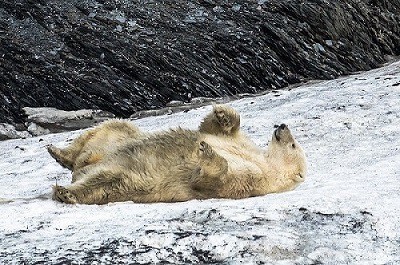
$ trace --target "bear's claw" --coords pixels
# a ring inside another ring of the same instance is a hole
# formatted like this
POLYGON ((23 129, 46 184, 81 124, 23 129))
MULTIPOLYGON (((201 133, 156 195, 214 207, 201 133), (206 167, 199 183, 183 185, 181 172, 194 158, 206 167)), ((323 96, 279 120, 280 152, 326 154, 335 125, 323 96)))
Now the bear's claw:
POLYGON ((218 122, 222 128, 225 128, 232 127, 232 122, 228 115, 227 114, 225 109, 215 109, 214 112, 218 122))
POLYGON ((231 133, 239 127, 240 123, 240 118, 237 113, 237 112, 232 109, 225 107, 227 106, 221 105, 223 106, 215 106, 214 109, 214 113, 216 120, 221 128, 225 133, 231 133))
POLYGON ((69 204, 73 204, 77 203, 77 199, 75 195, 72 193, 66 188, 65 187, 56 185, 56 186, 53 187, 53 199, 57 201, 69 204))
POLYGON ((215 114, 221 126, 228 127, 230 123, 230 120, 225 115, 224 111, 216 111, 215 114))
POLYGON ((201 140, 199 148, 200 152, 200 153, 203 157, 212 158, 214 155, 214 151, 213 151, 211 146, 205 142, 201 140))

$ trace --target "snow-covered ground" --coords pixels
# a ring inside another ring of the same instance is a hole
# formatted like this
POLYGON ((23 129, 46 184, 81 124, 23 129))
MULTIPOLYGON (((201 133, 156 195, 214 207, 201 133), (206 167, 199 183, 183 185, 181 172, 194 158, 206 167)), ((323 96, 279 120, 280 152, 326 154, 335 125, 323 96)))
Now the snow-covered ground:
MULTIPOLYGON (((51 143, 62 147, 80 131, 0 142, 0 197, 4 199, 0 206, 0 264, 34 264, 44 262, 55 264, 78 264, 161 263, 289 264, 400 264, 400 144, 400 61, 379 69, 335 80, 320 82, 251 98, 243 99, 229 103, 242 114, 242 128, 261 146, 265 146, 271 136, 274 124, 287 123, 306 151, 309 165, 308 179, 297 189, 290 192, 240 200, 207 200, 168 204, 162 203, 153 204, 115 203, 101 206, 67 205, 49 200, 51 186, 57 182, 64 185, 70 181, 70 173, 61 167, 47 154, 45 146, 51 143)), ((134 122, 144 130, 153 131, 175 126, 195 128, 212 107, 208 106, 182 113, 141 119, 134 122)))

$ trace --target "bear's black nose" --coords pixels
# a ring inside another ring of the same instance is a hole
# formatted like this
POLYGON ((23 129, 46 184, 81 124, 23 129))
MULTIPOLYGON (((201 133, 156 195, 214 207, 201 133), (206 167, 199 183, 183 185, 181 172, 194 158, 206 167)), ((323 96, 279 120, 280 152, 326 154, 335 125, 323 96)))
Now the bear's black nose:
POLYGON ((278 127, 281 129, 283 129, 287 128, 287 125, 286 124, 282 124, 278 127))

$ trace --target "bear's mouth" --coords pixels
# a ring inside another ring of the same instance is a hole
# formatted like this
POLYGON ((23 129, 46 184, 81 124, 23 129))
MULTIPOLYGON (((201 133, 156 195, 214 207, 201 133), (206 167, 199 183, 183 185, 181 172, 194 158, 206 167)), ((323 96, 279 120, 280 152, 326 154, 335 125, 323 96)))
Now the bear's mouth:
POLYGON ((279 134, 278 130, 279 132, 279 128, 274 131, 274 135, 277 141, 279 142, 281 138, 280 138, 279 134))

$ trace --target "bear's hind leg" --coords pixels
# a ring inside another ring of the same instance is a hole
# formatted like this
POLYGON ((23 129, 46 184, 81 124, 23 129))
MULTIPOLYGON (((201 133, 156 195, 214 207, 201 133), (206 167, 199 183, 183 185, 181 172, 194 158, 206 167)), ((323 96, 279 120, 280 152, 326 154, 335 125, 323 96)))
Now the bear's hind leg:
POLYGON ((98 182, 96 186, 94 183, 84 183, 76 184, 77 182, 67 187, 61 186, 57 186, 53 187, 53 194, 52 198, 57 201, 69 204, 105 204, 111 201, 108 198, 108 194, 113 184, 110 182, 103 182, 98 182))
POLYGON ((199 130, 202 133, 212 134, 217 135, 221 135, 233 136, 239 131, 240 127, 240 116, 238 112, 232 108, 226 105, 218 105, 214 106, 213 111, 206 116, 200 125, 199 130))
POLYGON ((124 173, 122 169, 120 170, 113 168, 112 170, 104 169, 99 169, 99 166, 93 167, 92 169, 90 165, 83 169, 87 169, 86 173, 82 173, 79 179, 69 186, 65 187, 60 186, 56 186, 53 191, 53 199, 57 201, 73 204, 77 203, 80 204, 106 204, 110 202, 125 201, 133 200, 134 196, 140 194, 147 194, 147 187, 145 183, 135 178, 124 173))
POLYGON ((73 170, 75 161, 85 144, 92 138, 96 131, 96 129, 92 129, 92 130, 87 131, 75 139, 73 141, 69 146, 63 149, 55 147, 56 146, 50 145, 47 148, 47 149, 50 155, 62 166, 71 170, 73 170))
POLYGON ((97 151, 99 150, 94 151, 90 150, 85 151, 81 152, 81 153, 76 159, 73 166, 73 170, 74 172, 79 170, 90 165, 93 165, 101 161, 105 154, 104 155, 104 150, 103 152, 97 151))
POLYGON ((70 170, 74 170, 73 169, 74 160, 72 158, 65 154, 66 153, 64 149, 61 149, 56 147, 52 145, 48 145, 50 146, 47 146, 47 150, 50 155, 63 167, 64 167, 70 170))

